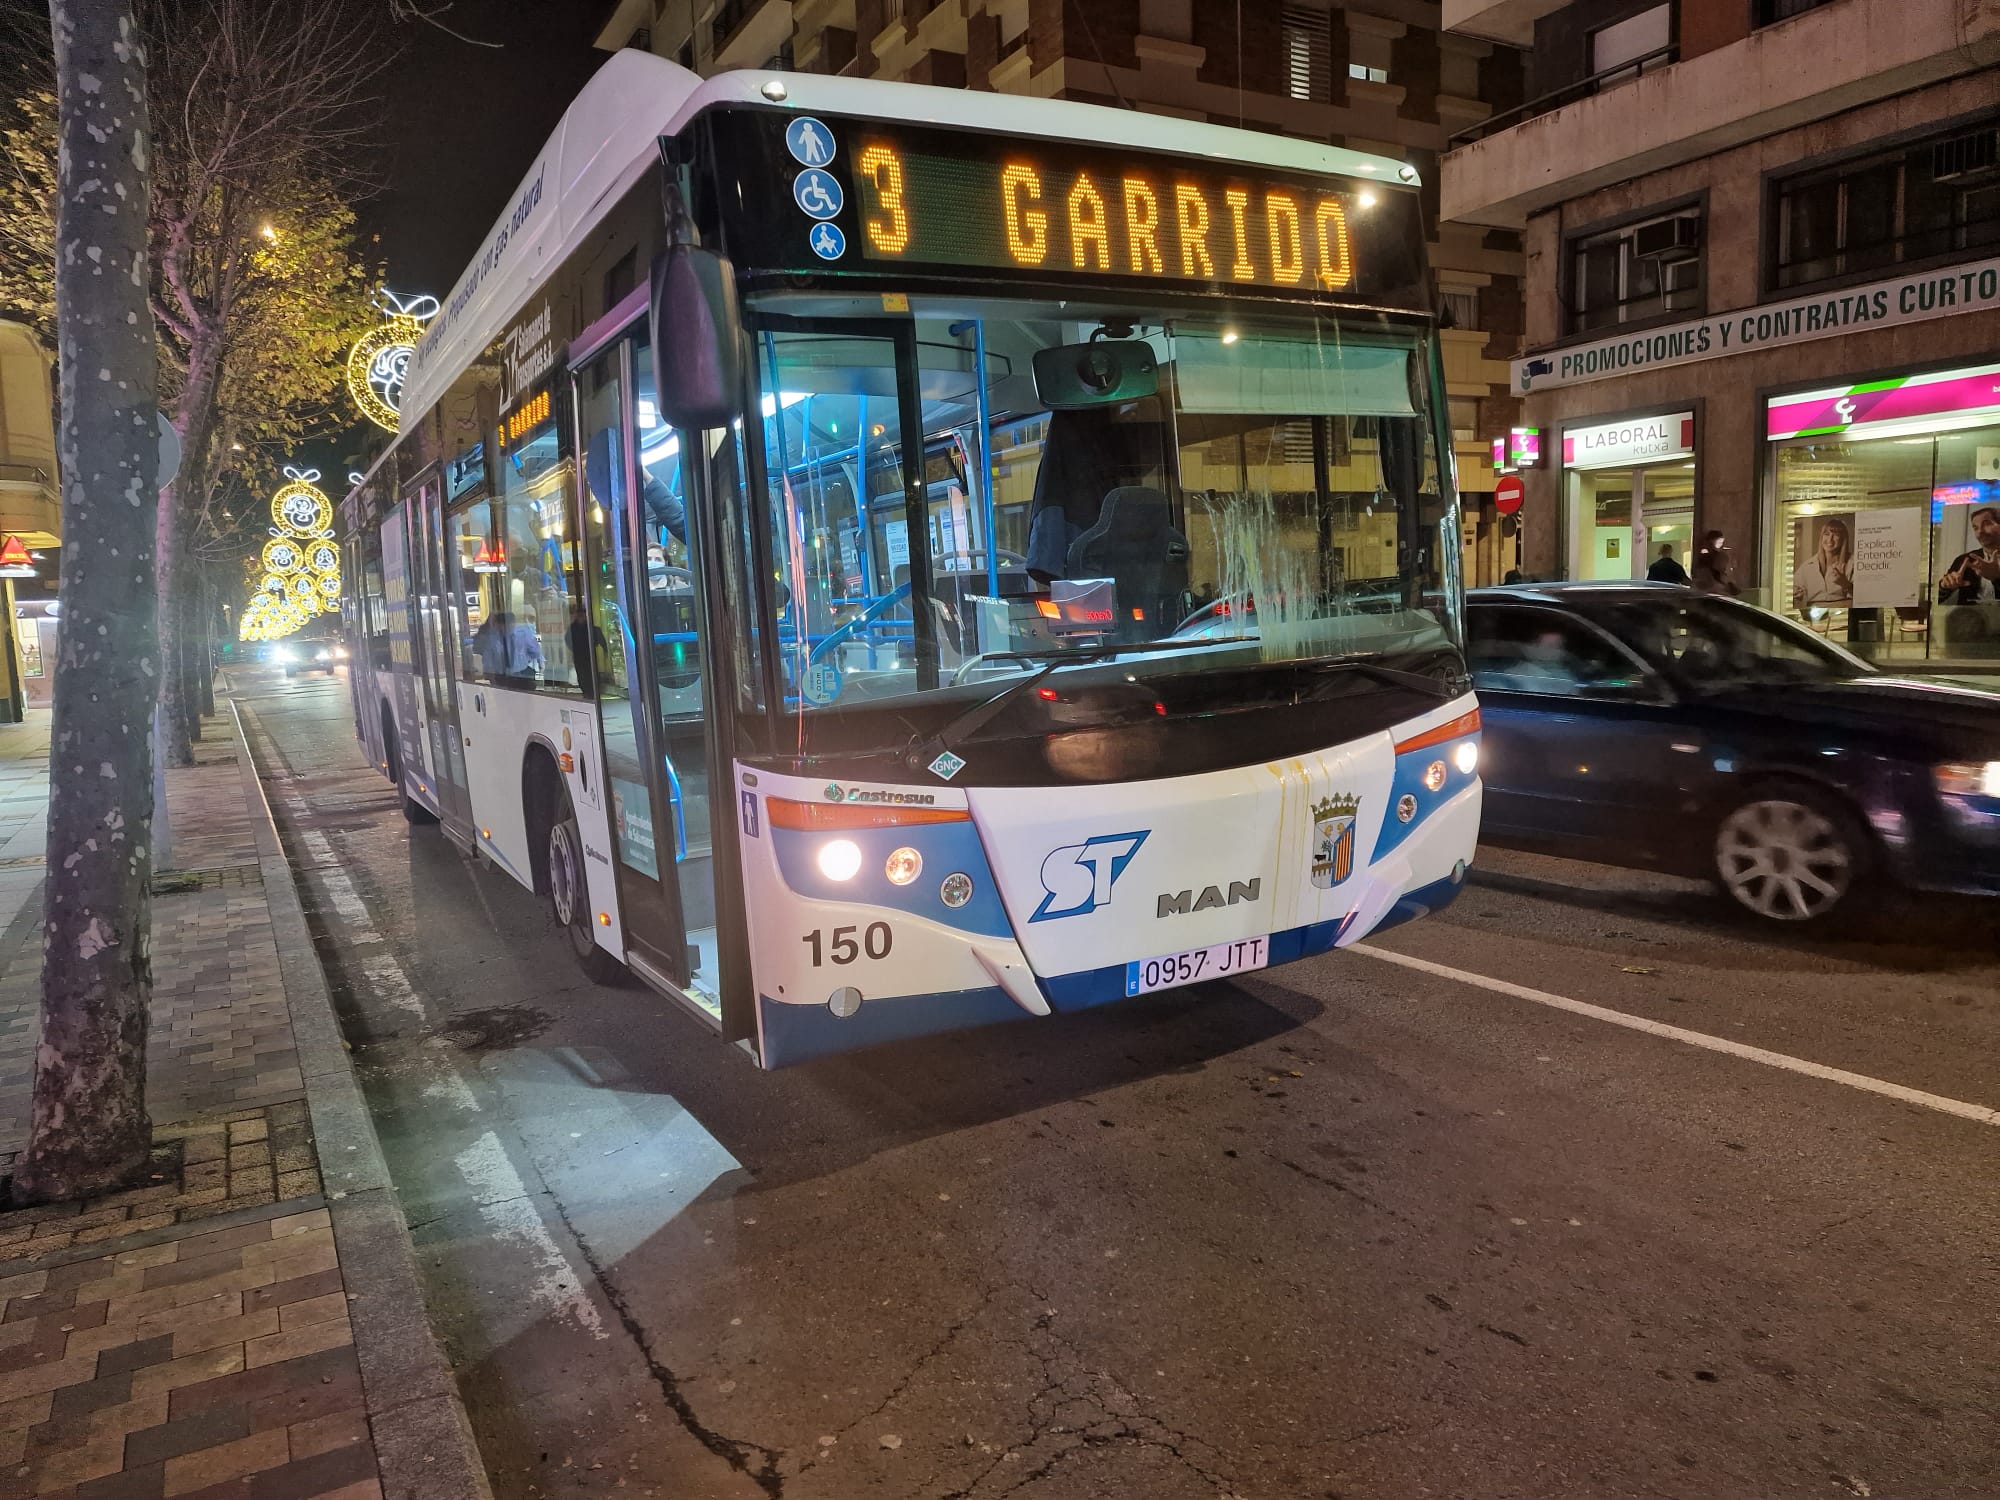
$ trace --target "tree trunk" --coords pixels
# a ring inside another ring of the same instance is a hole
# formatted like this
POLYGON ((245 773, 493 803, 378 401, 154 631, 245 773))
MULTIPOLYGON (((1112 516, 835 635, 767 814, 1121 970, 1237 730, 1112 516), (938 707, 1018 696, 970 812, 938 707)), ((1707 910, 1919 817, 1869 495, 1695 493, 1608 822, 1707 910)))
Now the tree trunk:
POLYGON ((177 614, 181 587, 181 541, 176 494, 187 486, 187 464, 194 451, 183 431, 183 469, 175 484, 161 492, 156 520, 156 564, 157 616, 163 668, 157 687, 162 739, 161 751, 168 767, 190 767, 194 762, 188 728, 177 614))
POLYGON ((199 697, 202 716, 213 717, 216 712, 214 682, 216 673, 215 656, 216 592, 208 573, 204 569, 200 593, 199 666, 199 697))
POLYGON ((201 683, 198 662, 206 643, 201 618, 202 573, 199 565, 184 567, 181 597, 175 604, 176 630, 179 654, 178 669, 180 680, 185 729, 191 743, 202 739, 201 718, 203 713, 201 683))
POLYGON ((149 188, 145 64, 129 0, 50 0, 58 85, 59 170, 56 282, 62 420, 60 446, 64 541, 60 581, 64 628, 54 674, 42 1002, 29 1140, 15 1167, 15 1202, 51 1201, 116 1188, 144 1167, 151 1140, 143 1093, 150 990, 151 713, 163 666, 157 638, 153 562, 157 497, 156 360, 147 249, 149 188))

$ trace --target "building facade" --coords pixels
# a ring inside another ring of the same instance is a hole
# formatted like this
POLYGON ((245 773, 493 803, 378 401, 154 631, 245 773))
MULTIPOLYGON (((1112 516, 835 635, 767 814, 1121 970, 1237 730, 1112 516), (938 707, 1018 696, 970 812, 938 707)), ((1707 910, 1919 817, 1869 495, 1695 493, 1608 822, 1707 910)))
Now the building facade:
POLYGON ((1524 105, 1461 131, 1444 163, 1443 208, 1449 218, 1522 232, 1526 251, 1526 347, 1512 370, 1525 425, 1538 430, 1540 462, 1524 469, 1524 549, 1529 577, 1640 577, 1668 545, 1682 562, 1705 532, 1723 532, 1744 593, 1868 655, 1889 659, 2000 656, 2000 582, 1978 575, 1967 555, 1999 568, 2000 475, 2000 0, 1446 0, 1445 21, 1459 33, 1532 48, 1524 105))
POLYGON ((704 74, 734 68, 786 68, 1090 102, 1283 133, 1408 160, 1422 173, 1437 288, 1454 325, 1441 336, 1459 478, 1466 505, 1467 578, 1492 581, 1513 565, 1513 525, 1493 513, 1490 442, 1514 425, 1518 403, 1508 394, 1508 361, 1519 347, 1522 253, 1516 228, 1440 223, 1437 165, 1450 136, 1522 98, 1519 52, 1478 37, 1445 35, 1437 0, 1377 0, 1345 8, 1307 0, 1220 7, 1179 0, 617 0, 597 40, 604 49, 642 46, 704 74))

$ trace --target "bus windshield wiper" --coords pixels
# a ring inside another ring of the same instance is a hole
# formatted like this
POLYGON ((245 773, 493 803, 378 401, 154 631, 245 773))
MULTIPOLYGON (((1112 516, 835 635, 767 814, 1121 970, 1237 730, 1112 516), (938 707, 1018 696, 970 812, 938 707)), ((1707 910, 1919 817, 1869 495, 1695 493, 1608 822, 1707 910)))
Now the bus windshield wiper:
POLYGON ((1174 639, 1035 651, 986 652, 980 660, 1043 663, 1038 669, 1006 685, 1000 692, 959 714, 909 754, 911 764, 922 768, 946 752, 956 753, 955 745, 999 715, 1013 700, 1037 686, 1061 667, 1107 661, 1119 655, 1188 650, 1231 642, 1174 639))
POLYGON ((1422 674, 1364 659, 1328 661, 1327 666, 1336 670, 1357 672, 1388 684, 1410 688, 1441 700, 1457 697, 1459 693, 1450 684, 1422 674))

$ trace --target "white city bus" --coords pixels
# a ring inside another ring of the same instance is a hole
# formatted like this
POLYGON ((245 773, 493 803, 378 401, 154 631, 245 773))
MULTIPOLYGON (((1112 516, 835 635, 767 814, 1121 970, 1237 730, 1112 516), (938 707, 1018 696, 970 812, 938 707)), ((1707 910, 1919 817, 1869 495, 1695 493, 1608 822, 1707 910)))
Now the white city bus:
POLYGON ((1282 963, 1339 946, 1448 901, 1462 881, 1479 825, 1478 717, 1462 661, 1458 515, 1415 172, 1398 162, 1290 139, 1073 103, 798 74, 696 75, 630 50, 613 56, 572 106, 409 363, 400 436, 342 503, 358 729, 407 809, 541 894, 589 973, 632 972, 773 1067, 895 1038, 1065 1010, 1282 963))

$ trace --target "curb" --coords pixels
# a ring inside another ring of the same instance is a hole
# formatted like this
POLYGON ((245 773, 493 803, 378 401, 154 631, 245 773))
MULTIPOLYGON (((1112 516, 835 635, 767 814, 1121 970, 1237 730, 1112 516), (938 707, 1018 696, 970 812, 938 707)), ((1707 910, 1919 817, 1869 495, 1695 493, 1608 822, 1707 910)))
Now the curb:
POLYGON ((334 1008, 286 853, 250 747, 240 705, 233 691, 227 696, 239 751, 238 766, 255 829, 258 861, 266 895, 342 1274, 350 1293, 349 1311, 385 1500, 492 1500, 492 1493, 454 1377, 427 1319, 416 1257, 334 1008))

